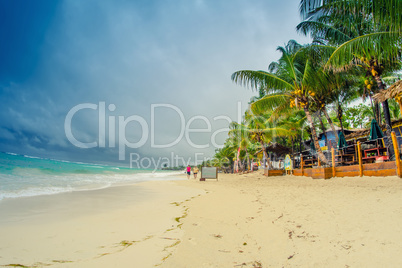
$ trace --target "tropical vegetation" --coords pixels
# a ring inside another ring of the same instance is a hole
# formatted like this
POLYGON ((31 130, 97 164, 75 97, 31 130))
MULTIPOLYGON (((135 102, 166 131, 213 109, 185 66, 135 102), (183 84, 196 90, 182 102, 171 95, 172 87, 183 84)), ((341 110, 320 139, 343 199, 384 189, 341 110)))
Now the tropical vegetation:
POLYGON ((228 138, 223 148, 217 150, 214 165, 232 167, 234 162, 238 160, 241 168, 245 168, 257 151, 266 154, 264 147, 273 141, 293 149, 303 150, 305 139, 311 139, 318 157, 322 163, 329 164, 328 158, 319 145, 318 133, 331 128, 334 133, 337 126, 343 131, 348 128, 367 127, 372 118, 385 123, 387 136, 391 136, 391 120, 400 117, 399 105, 393 100, 378 103, 370 97, 384 89, 392 83, 400 79, 402 34, 402 1, 398 0, 300 0, 300 12, 303 20, 296 28, 299 33, 311 37, 311 43, 302 45, 291 39, 286 45, 277 48, 281 55, 277 61, 270 63, 267 70, 241 70, 232 74, 232 80, 236 83, 256 90, 260 94, 250 100, 250 107, 245 113, 243 122, 231 124, 228 138))

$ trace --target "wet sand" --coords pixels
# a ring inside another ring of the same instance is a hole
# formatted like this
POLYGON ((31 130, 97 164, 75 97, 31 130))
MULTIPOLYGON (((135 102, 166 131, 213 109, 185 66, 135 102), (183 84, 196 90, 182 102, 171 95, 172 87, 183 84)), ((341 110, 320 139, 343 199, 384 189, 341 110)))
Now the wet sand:
POLYGON ((159 181, 142 183, 137 185, 111 188, 102 190, 22 199, 0 204, 0 265, 14 264, 42 267, 48 265, 52 267, 281 267, 402 267, 402 259, 398 256, 402 250, 402 179, 395 177, 334 178, 327 180, 314 180, 310 178, 289 176, 277 177, 264 177, 260 171, 255 173, 240 175, 219 174, 219 180, 159 181))
POLYGON ((91 191, 76 192, 56 195, 4 200, 0 204, 0 266, 14 266, 43 267, 51 265, 51 267, 150 267, 162 263, 163 259, 175 248, 171 245, 177 242, 183 231, 179 227, 178 219, 185 213, 179 203, 204 193, 200 190, 176 185, 172 182, 158 181, 91 191))

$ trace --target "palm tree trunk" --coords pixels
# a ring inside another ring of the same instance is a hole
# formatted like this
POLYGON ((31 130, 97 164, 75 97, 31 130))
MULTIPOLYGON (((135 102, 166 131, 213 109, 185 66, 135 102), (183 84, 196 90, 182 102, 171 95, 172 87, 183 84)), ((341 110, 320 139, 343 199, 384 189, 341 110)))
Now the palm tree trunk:
MULTIPOLYGON (((391 121, 389 108, 387 99, 382 104, 384 117, 386 125, 386 136, 385 142, 390 154, 390 159, 393 159, 395 154, 394 151, 391 138, 392 127, 392 123, 391 121)), ((379 75, 377 75, 374 77, 377 83, 378 87, 380 91, 384 89, 385 89, 385 85, 379 75)))
POLYGON ((340 123, 341 130, 344 135, 344 130, 342 118, 343 116, 343 111, 341 106, 338 102, 337 115, 337 117, 340 123))
POLYGON ((325 143, 328 147, 328 140, 325 126, 323 122, 321 112, 323 111, 319 110, 318 118, 320 123, 321 129, 323 133, 325 139, 325 143))
POLYGON ((291 138, 291 142, 292 156, 294 153, 294 140, 292 136, 291 138))
POLYGON ((379 125, 380 123, 381 125, 381 114, 380 107, 378 101, 375 101, 374 104, 374 108, 375 118, 379 125))
MULTIPOLYGON (((268 163, 269 159, 268 161, 268 156, 266 152, 264 144, 262 140, 258 141, 260 142, 262 150, 263 150, 263 154, 266 162, 268 163)), ((264 164, 264 169, 265 167, 265 162, 264 164)))
POLYGON ((302 152, 302 144, 303 138, 302 137, 303 133, 302 132, 299 140, 299 153, 302 152))
POLYGON ((328 114, 326 109, 324 106, 323 111, 323 112, 334 134, 336 143, 337 145, 339 142, 339 138, 337 134, 332 120, 328 114))
POLYGON ((313 123, 312 117, 307 107, 304 107, 304 110, 308 121, 310 125, 311 131, 312 136, 315 148, 318 156, 320 160, 323 164, 328 164, 328 161, 322 151, 319 145, 317 134, 315 130, 314 121, 313 123))
POLYGON ((250 165, 249 154, 247 148, 244 150, 246 151, 247 165, 247 170, 250 170, 250 165))
POLYGON ((390 154, 390 159, 394 159, 395 155, 391 137, 392 127, 392 123, 390 117, 389 109, 387 100, 385 100, 382 104, 384 112, 384 116, 386 124, 386 137, 385 142, 390 154))
POLYGON ((292 148, 291 155, 292 163, 292 167, 295 168, 295 164, 294 149, 294 142, 295 142, 293 137, 291 137, 291 150, 292 148))

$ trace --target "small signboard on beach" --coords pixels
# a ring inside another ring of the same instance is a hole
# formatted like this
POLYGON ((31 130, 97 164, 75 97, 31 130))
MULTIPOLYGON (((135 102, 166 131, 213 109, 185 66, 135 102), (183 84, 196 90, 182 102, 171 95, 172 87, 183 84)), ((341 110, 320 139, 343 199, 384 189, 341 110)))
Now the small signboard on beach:
POLYGON ((218 171, 216 167, 202 167, 201 170, 201 176, 200 180, 210 179, 214 179, 218 180, 218 171))
POLYGON ((285 170, 292 170, 292 161, 290 155, 288 155, 290 154, 286 155, 284 163, 285 170))

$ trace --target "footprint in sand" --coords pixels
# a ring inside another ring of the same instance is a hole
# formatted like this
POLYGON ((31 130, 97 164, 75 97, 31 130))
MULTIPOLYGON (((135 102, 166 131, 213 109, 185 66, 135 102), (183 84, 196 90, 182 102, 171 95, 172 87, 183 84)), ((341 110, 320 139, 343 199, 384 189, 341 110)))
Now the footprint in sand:
POLYGON ((191 243, 193 245, 197 245, 197 243, 194 238, 190 238, 188 239, 189 243, 191 243))

